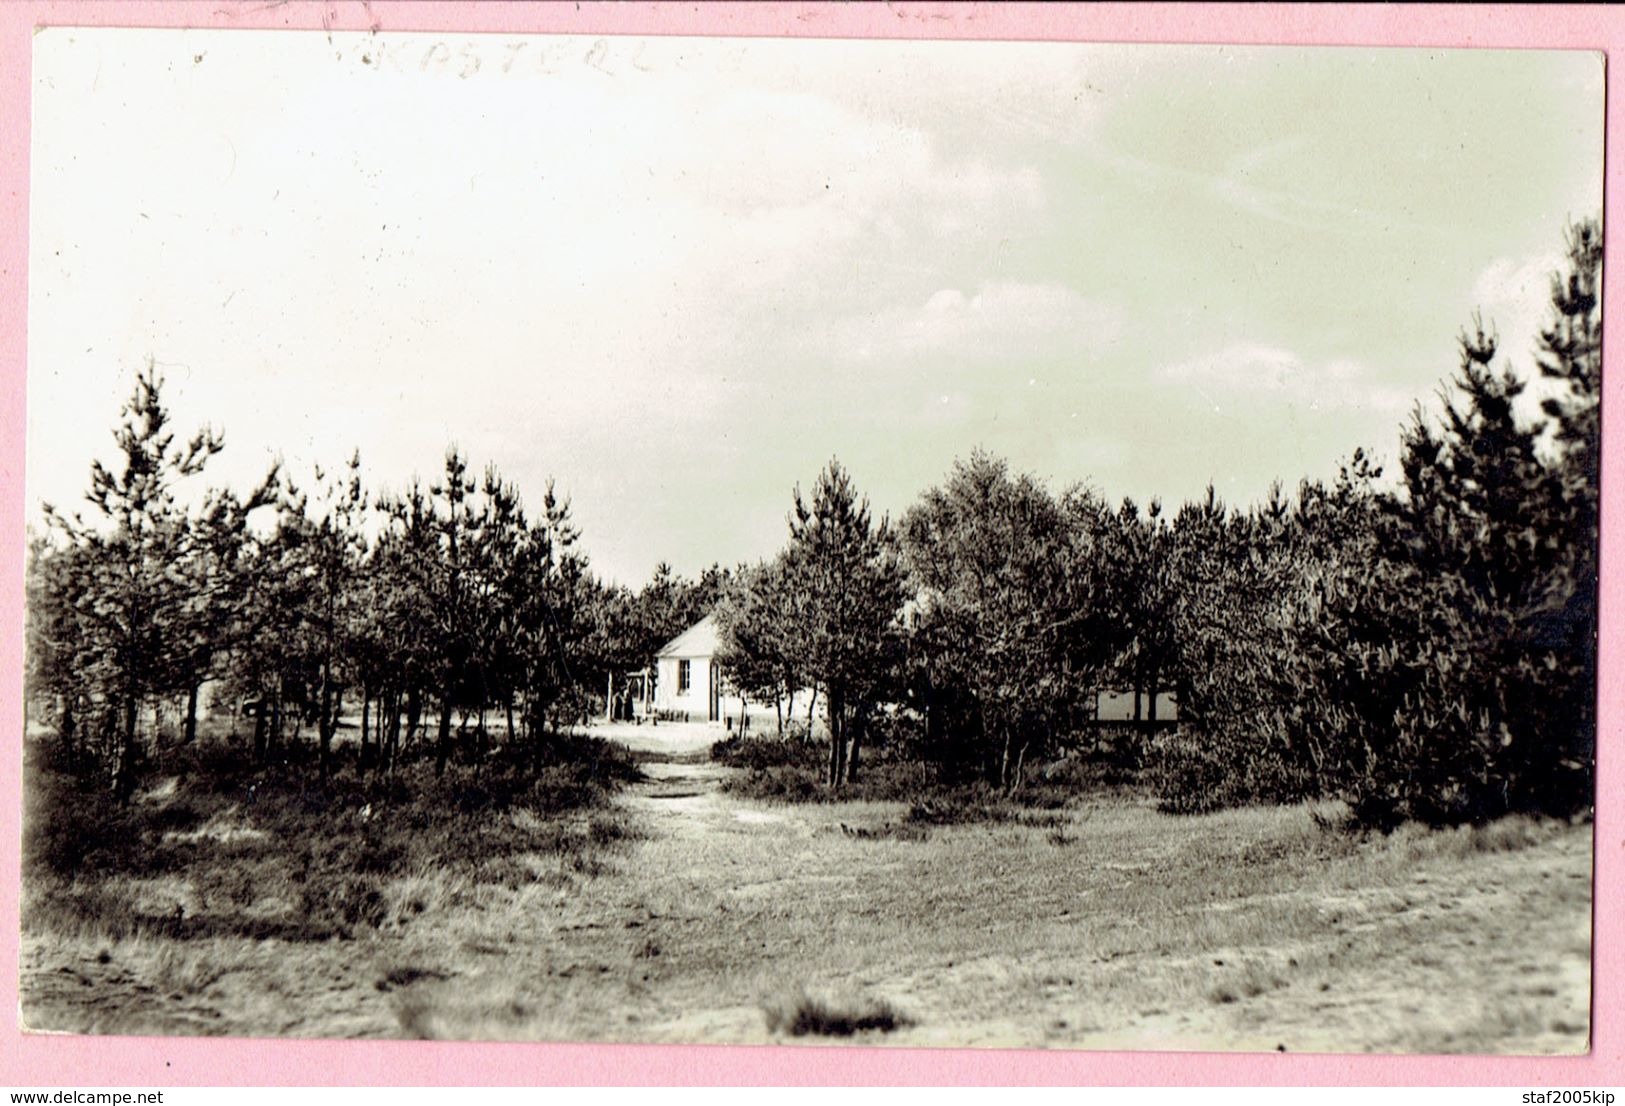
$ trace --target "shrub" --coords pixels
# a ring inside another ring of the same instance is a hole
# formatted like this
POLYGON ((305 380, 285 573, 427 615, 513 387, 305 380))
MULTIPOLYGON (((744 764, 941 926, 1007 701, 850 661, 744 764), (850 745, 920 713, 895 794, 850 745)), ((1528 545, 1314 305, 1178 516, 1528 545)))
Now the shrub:
POLYGON ((30 756, 25 763, 26 795, 23 834, 23 857, 26 870, 46 877, 105 876, 117 873, 154 874, 172 870, 185 848, 164 844, 164 834, 193 828, 205 818, 208 804, 178 794, 160 803, 120 803, 106 789, 30 756))
POLYGON ((1320 782, 1311 774, 1265 747, 1227 742, 1213 734, 1182 727, 1172 732, 1157 735, 1152 741, 1148 757, 1147 781, 1157 798, 1160 811, 1173 814, 1194 814, 1256 803, 1290 803, 1320 796, 1320 782))
POLYGON ((304 880, 301 890, 300 911, 309 926, 317 930, 325 930, 341 936, 348 936, 358 927, 375 928, 383 924, 387 911, 386 900, 375 878, 361 875, 324 875, 304 880))
POLYGON ((752 770, 723 780, 721 790, 748 799, 789 802, 814 802, 827 800, 833 797, 825 785, 823 775, 816 768, 783 765, 752 770))
POLYGON ((766 1004, 763 1009, 769 1032, 799 1036, 813 1035, 828 1036, 852 1036, 861 1032, 889 1032, 914 1025, 914 1021, 887 1002, 869 999, 850 999, 842 1001, 831 1001, 813 997, 801 990, 786 998, 766 1004))
POLYGON ((382 924, 388 912, 384 889, 389 880, 424 871, 451 871, 518 884, 536 877, 516 860, 528 852, 555 855, 572 871, 588 875, 601 869, 595 854, 625 839, 630 831, 614 812, 602 809, 616 784, 640 774, 626 751, 597 740, 565 736, 550 744, 539 769, 532 749, 501 751, 477 767, 452 766, 442 778, 427 761, 402 762, 392 774, 362 775, 341 759, 324 779, 295 757, 261 765, 222 746, 205 744, 159 753, 166 785, 127 804, 34 754, 41 742, 30 742, 26 768, 28 795, 25 842, 30 891, 30 927, 83 927, 115 934, 146 932, 181 938, 214 934, 306 940, 345 936, 382 924), (129 880, 174 875, 177 903, 154 906, 129 880))
POLYGON ((713 743, 710 752, 711 759, 718 763, 752 772, 762 772, 783 767, 822 770, 827 753, 820 745, 787 737, 736 737, 713 743))
POLYGON ((910 824, 934 826, 986 823, 1011 823, 1042 828, 1054 828, 1064 821, 1065 815, 1049 810, 1035 810, 986 785, 981 785, 944 791, 912 805, 906 818, 910 824))

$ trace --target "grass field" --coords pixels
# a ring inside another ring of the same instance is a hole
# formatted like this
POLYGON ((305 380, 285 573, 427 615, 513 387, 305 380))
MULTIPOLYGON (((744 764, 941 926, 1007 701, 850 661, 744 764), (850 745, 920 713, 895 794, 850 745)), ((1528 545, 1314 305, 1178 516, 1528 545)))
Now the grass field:
MULTIPOLYGON (((22 1001, 30 1028, 87 1032, 711 1042, 859 1040, 870 1044, 1572 1053, 1586 1048, 1589 1017, 1591 826, 1510 821, 1475 830, 1413 831, 1363 842, 1320 829, 1307 806, 1174 818, 1125 793, 987 820, 942 824, 892 802, 785 804, 743 798, 718 786, 735 770, 714 764, 676 729, 642 750, 644 778, 607 805, 572 810, 543 825, 510 815, 502 836, 517 842, 497 867, 426 863, 380 880, 378 922, 316 936, 252 929, 74 926, 25 888, 22 1001)), ((194 871, 118 879, 116 892, 148 917, 205 913, 194 871)), ((238 888, 234 917, 283 917, 277 882, 238 888)), ((265 833, 242 811, 197 828, 218 835, 265 833)))

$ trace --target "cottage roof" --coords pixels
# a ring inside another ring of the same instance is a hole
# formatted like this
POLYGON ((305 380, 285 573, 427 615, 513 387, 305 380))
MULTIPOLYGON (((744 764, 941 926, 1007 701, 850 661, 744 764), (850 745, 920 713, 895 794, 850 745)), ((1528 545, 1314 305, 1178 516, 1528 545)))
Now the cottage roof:
POLYGON ((696 658, 714 656, 719 650, 719 632, 714 614, 709 614, 674 638, 658 651, 657 657, 696 658))

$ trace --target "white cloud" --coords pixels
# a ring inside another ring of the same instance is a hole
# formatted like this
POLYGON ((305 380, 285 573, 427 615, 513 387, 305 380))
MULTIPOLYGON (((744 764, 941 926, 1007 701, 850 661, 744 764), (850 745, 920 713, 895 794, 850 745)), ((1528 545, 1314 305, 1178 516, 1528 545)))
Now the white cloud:
POLYGON ((1505 257, 1496 259, 1476 276, 1470 293, 1475 307, 1480 313, 1486 330, 1497 335, 1500 364, 1511 366, 1529 385, 1514 409, 1522 418, 1531 421, 1541 418, 1541 401, 1562 391, 1560 385, 1541 376, 1534 360, 1537 340, 1549 317, 1551 276, 1563 267, 1562 258, 1554 252, 1534 255, 1521 260, 1505 257))
POLYGON ((1501 351, 1518 363, 1528 366, 1530 353, 1545 322, 1550 300, 1550 279, 1561 266, 1562 260, 1556 253, 1545 253, 1520 260, 1506 257, 1498 258, 1480 272, 1473 282, 1471 296, 1475 308, 1480 311, 1487 329, 1493 328, 1499 334, 1501 351))
POLYGON ((835 352, 862 359, 885 356, 932 354, 964 361, 980 361, 994 356, 1013 363, 1032 358, 1097 352, 1115 342, 1123 329, 1120 313, 1115 307, 1089 299, 1069 287, 1052 283, 984 282, 969 294, 958 288, 942 288, 920 303, 900 306, 852 319, 836 330, 845 348, 835 352))
MULTIPOLYGON (((759 78, 788 53, 776 44, 747 51, 753 75, 681 64, 692 44, 655 40, 611 77, 580 61, 590 43, 553 41, 553 68, 494 77, 497 51, 470 81, 418 64, 424 40, 308 35, 60 31, 40 37, 37 73, 52 83, 36 104, 35 211, 34 472, 52 472, 45 448, 76 457, 102 445, 106 432, 76 415, 89 391, 96 411, 115 411, 131 370, 147 353, 199 366, 185 390, 253 455, 265 444, 331 458, 359 444, 397 480, 415 452, 434 462, 445 439, 529 442, 537 455, 603 424, 641 430, 623 452, 662 453, 679 429, 729 425, 738 382, 765 369, 740 357, 765 332, 850 301, 855 266, 872 274, 918 261, 949 228, 999 230, 1043 205, 1038 172, 983 151, 950 150, 922 124, 889 111, 884 96, 838 96, 826 72, 799 89, 759 78)), ((832 48, 823 67, 849 68, 832 48)))
POLYGON ((1256 343, 1238 342, 1213 353, 1165 367, 1159 375, 1166 382, 1188 388, 1217 411, 1277 402, 1314 412, 1359 408, 1382 412, 1404 412, 1413 400, 1407 392, 1378 383, 1368 366, 1346 357, 1312 362, 1289 350, 1256 343))
POLYGON ((1586 136, 1543 148, 1556 113, 1516 128, 1482 105, 1496 87, 1541 96, 1541 80, 1461 84, 1454 114, 1383 111, 1395 52, 1373 52, 1346 142, 1331 141, 1316 110, 1313 149, 1292 145, 1304 121, 1253 108, 1296 105, 1326 86, 1322 56, 1263 50, 1244 68, 1225 51, 1046 43, 363 35, 54 28, 34 37, 29 352, 29 494, 75 499, 135 368, 148 353, 175 364, 176 423, 221 422, 231 445, 221 463, 257 472, 270 449, 331 464, 359 445, 375 480, 396 484, 455 439, 536 494, 549 473, 575 494, 595 555, 630 580, 663 556, 689 568, 750 553, 749 536, 782 524, 783 492, 833 452, 860 463, 901 503, 977 440, 1062 480, 1086 471, 1142 497, 1225 472, 1239 483, 1311 469, 1343 441, 1391 440, 1390 415, 1450 370, 1450 336, 1470 306, 1471 274, 1515 357, 1513 308, 1544 303, 1543 268, 1487 260, 1540 247, 1558 194, 1542 172, 1589 173, 1586 136), (1415 189, 1370 151, 1471 150, 1511 139, 1517 173, 1445 189, 1415 189), (1346 236, 1334 258, 1297 228, 1341 213, 1339 198, 1383 217, 1406 210, 1453 233, 1346 236), (1226 206, 1267 217, 1239 224, 1226 206))

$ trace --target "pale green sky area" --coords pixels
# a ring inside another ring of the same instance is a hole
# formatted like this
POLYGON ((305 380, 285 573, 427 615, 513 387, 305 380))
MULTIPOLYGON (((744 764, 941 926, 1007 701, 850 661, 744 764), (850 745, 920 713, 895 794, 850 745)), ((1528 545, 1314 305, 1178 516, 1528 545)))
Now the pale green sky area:
POLYGON ((279 452, 297 476, 359 448, 373 481, 398 488, 414 471, 432 478, 448 440, 499 468, 536 501, 549 474, 571 498, 593 563, 608 576, 637 584, 664 558, 683 571, 756 559, 782 545, 791 488, 838 454, 879 509, 898 512, 978 444, 1051 481, 1174 504, 1213 483, 1233 502, 1254 500, 1274 480, 1327 475, 1360 444, 1391 460, 1405 413, 1453 370, 1455 332, 1480 307, 1524 366, 1566 220, 1601 210, 1603 66, 1599 54, 758 40, 486 38, 58 29, 35 36, 28 454, 31 499, 76 506, 136 369, 149 354, 166 366, 181 429, 209 419, 227 435, 214 478, 244 485, 279 452))

